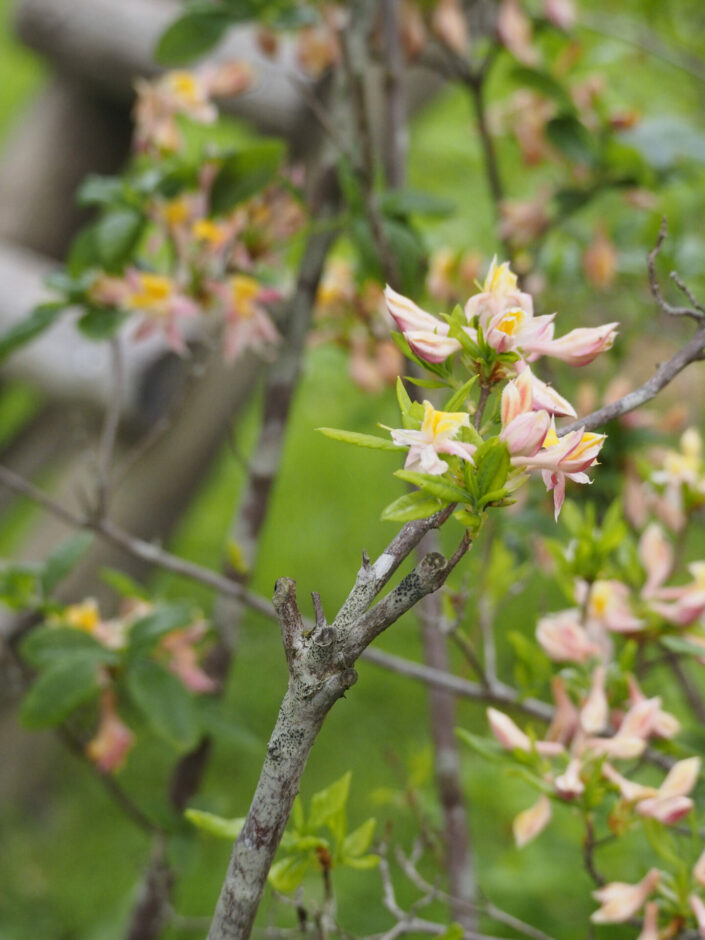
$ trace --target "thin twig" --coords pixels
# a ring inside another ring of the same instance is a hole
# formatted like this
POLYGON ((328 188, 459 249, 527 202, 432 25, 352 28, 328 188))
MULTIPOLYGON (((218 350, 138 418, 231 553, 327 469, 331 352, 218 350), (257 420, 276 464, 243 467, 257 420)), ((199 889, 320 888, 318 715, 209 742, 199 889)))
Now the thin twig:
MULTIPOLYGON (((687 316, 699 322, 705 321, 705 314, 700 309, 684 306, 674 306, 668 303, 663 296, 656 271, 656 259, 668 234, 666 216, 662 218, 657 238, 654 248, 650 251, 647 257, 647 262, 650 290, 660 310, 665 314, 671 316, 687 316)), ((682 289, 688 290, 683 284, 682 289)), ((672 278, 675 272, 671 273, 672 278)))
POLYGON ((404 185, 405 177, 407 144, 406 109, 403 74, 403 52, 399 25, 399 0, 382 0, 381 6, 382 24, 384 40, 384 82, 385 106, 384 162, 387 185, 391 188, 399 188, 404 185))
POLYGON ((119 335, 114 335, 110 341, 111 390, 99 443, 97 469, 97 485, 96 514, 103 515, 109 503, 111 484, 111 464, 121 416, 125 374, 122 342, 119 335))

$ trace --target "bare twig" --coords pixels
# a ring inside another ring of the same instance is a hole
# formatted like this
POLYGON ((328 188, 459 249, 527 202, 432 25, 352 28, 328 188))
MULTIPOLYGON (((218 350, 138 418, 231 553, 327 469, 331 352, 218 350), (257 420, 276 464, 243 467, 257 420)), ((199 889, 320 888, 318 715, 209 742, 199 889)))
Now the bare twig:
POLYGON ((667 236, 667 220, 663 216, 655 245, 647 257, 650 290, 660 310, 665 314, 671 316, 687 316, 701 323, 705 320, 705 311, 694 299, 688 289, 675 272, 671 272, 671 277, 694 305, 690 307, 684 306, 674 306, 668 303, 663 296, 658 279, 655 266, 656 259, 667 236))
POLYGON ((123 401, 124 379, 124 359, 120 335, 114 335, 110 341, 110 347, 112 382, 112 391, 107 407, 99 444, 97 459, 96 515, 103 515, 109 502, 111 485, 113 452, 118 432, 123 401))
POLYGON ((412 884, 426 894, 433 892, 438 899, 447 901, 454 900, 460 906, 482 912, 494 920, 533 940, 553 940, 547 934, 529 924, 498 908, 487 900, 471 903, 458 898, 453 899, 446 893, 430 884, 418 871, 414 854, 407 856, 401 849, 397 848, 396 857, 401 869, 412 884))

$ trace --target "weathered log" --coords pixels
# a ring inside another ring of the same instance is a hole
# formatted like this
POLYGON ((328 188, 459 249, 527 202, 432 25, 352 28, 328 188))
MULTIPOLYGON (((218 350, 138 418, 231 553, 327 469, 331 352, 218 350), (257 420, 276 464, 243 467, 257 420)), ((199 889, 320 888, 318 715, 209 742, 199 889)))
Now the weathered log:
POLYGON ((118 172, 129 151, 131 128, 126 110, 96 98, 88 87, 68 78, 55 77, 30 106, 13 130, 5 146, 0 164, 0 238, 23 246, 53 258, 61 259, 78 227, 86 221, 87 214, 77 206, 74 198, 76 189, 89 172, 110 174, 118 172))

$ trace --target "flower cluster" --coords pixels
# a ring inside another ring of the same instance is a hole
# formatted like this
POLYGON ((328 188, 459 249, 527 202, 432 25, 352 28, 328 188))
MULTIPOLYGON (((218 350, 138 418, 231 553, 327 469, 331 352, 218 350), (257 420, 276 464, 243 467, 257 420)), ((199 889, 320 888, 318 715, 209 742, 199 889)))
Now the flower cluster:
MULTIPOLYGON (((564 501, 566 481, 590 482, 586 472, 595 465, 605 437, 577 428, 561 436, 554 423, 557 416, 576 417, 575 409, 563 396, 533 373, 531 365, 542 356, 552 356, 575 366, 586 365, 612 346, 616 333, 616 322, 593 328, 577 328, 559 338, 554 338, 554 314, 534 316, 532 296, 519 288, 517 277, 506 263, 499 265, 493 260, 481 291, 471 296, 463 308, 457 307, 452 314, 441 319, 421 309, 412 301, 388 287, 385 292, 388 311, 401 331, 409 355, 443 382, 453 387, 453 365, 456 360, 480 382, 483 396, 499 391, 501 424, 497 441, 506 447, 509 456, 510 472, 495 490, 508 484, 507 493, 519 486, 528 472, 539 472, 547 489, 553 492, 556 518, 564 501)), ((391 431, 394 444, 410 447, 404 470, 439 476, 454 471, 438 454, 450 454, 472 465, 474 452, 483 438, 471 428, 470 413, 449 413, 436 411, 430 402, 423 402, 423 414, 407 412, 407 427, 391 431)), ((483 413, 475 411, 474 430, 479 432, 483 413)), ((453 481, 462 487, 462 475, 454 474, 453 481)), ((458 404, 466 399, 461 393, 458 404)))
MULTIPOLYGON (((69 652, 76 644, 65 631, 81 631, 96 647, 94 657, 97 663, 95 677, 96 686, 99 692, 99 718, 96 732, 86 746, 87 755, 103 773, 115 772, 123 765, 136 740, 135 734, 120 717, 118 706, 125 677, 128 690, 139 699, 141 694, 129 677, 139 658, 147 658, 158 670, 156 680, 162 682, 163 670, 175 678, 187 694, 202 694, 214 692, 217 684, 202 668, 200 647, 208 631, 207 623, 184 609, 156 607, 142 599, 125 599, 120 615, 108 620, 102 619, 97 603, 91 599, 67 607, 52 617, 46 628, 46 635, 60 658, 64 644, 69 652), (100 656, 101 649, 106 651, 106 655, 100 656)), ((146 682, 154 681, 154 673, 146 672, 146 682)), ((172 692, 171 707, 175 704, 172 692)))

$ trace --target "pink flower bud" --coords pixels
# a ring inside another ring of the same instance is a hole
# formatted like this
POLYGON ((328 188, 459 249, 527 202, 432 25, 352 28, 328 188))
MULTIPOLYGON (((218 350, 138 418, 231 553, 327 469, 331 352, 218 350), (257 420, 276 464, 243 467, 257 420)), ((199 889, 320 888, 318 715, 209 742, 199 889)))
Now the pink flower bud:
POLYGON ((563 798, 567 800, 573 800, 584 793, 584 785, 580 777, 580 772, 583 764, 579 758, 574 758, 569 763, 564 773, 554 780, 557 793, 563 798))
POLYGON ((580 712, 580 721, 582 729, 588 734, 596 734, 606 729, 608 724, 609 710, 605 690, 606 669, 600 665, 594 669, 591 690, 587 699, 580 712))
POLYGON ((508 750, 520 749, 527 752, 531 750, 531 742, 527 735, 506 715, 493 708, 487 708, 487 715, 491 732, 499 743, 508 750))
POLYGON ((601 353, 612 348, 616 335, 617 321, 593 328, 579 328, 571 331, 558 339, 543 343, 535 349, 539 353, 563 360, 574 366, 582 366, 590 363, 601 353))
POLYGON ((647 581, 642 591, 645 597, 653 596, 656 589, 660 587, 670 575, 673 565, 673 552, 670 544, 666 539, 660 525, 653 523, 646 528, 640 539, 638 549, 639 557, 647 573, 647 581))
POLYGON ((666 798, 656 797, 643 800, 637 804, 637 811, 640 816, 653 818, 665 825, 673 825, 690 812, 694 804, 692 799, 684 796, 673 796, 666 798))
POLYGON ((534 805, 518 814, 513 821, 513 833, 517 847, 521 848, 540 834, 550 821, 552 812, 550 800, 543 794, 534 805))
POLYGON ((698 896, 693 894, 689 898, 689 902, 692 910, 695 916, 700 936, 705 938, 705 904, 698 896))

